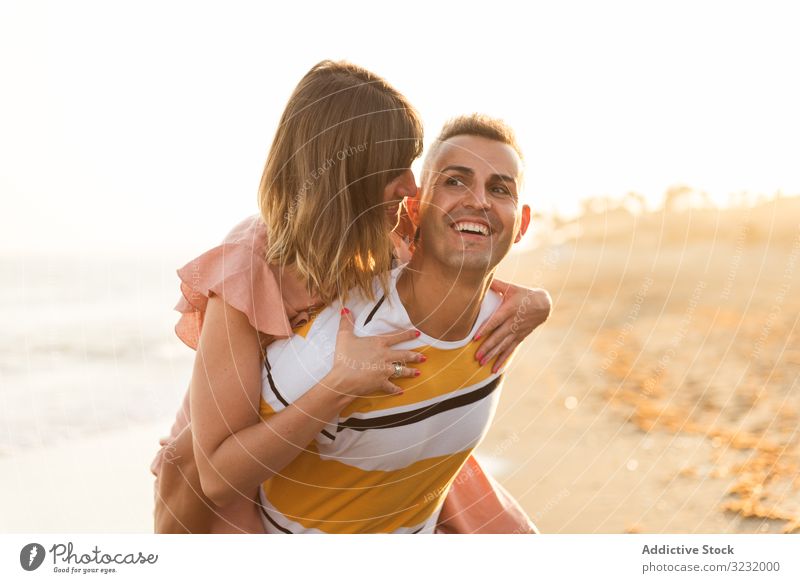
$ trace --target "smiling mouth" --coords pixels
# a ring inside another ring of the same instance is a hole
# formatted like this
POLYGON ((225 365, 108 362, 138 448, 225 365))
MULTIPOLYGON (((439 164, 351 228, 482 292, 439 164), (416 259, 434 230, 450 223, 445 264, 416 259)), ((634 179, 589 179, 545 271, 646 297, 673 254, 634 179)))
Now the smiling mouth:
POLYGON ((489 227, 483 224, 469 221, 456 221, 451 227, 456 231, 463 235, 474 235, 482 237, 487 237, 490 235, 491 231, 489 227))

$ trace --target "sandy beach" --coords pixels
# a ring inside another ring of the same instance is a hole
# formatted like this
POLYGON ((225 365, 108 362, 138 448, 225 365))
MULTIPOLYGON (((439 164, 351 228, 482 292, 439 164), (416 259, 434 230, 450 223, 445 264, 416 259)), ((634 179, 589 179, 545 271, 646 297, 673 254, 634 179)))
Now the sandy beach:
POLYGON ((555 298, 552 318, 522 346, 505 385, 505 394, 492 432, 482 450, 506 459, 503 482, 523 503, 544 533, 602 532, 721 533, 791 532, 800 529, 800 293, 800 227, 800 200, 793 198, 764 203, 752 209, 700 210, 634 216, 617 208, 587 216, 560 228, 576 235, 506 263, 501 274, 514 281, 546 287, 555 298))
POLYGON ((160 422, 113 431, 31 451, 24 451, 0 459, 0 474, 3 478, 0 488, 0 531, 19 533, 29 532, 58 533, 66 532, 133 533, 152 533, 153 479, 148 467, 157 448, 159 437, 169 429, 170 419, 160 422))
MULTIPOLYGON (((510 257, 502 266, 500 276, 519 283, 547 288, 555 299, 551 320, 525 341, 507 375, 502 400, 493 426, 478 455, 485 465, 521 502, 544 533, 780 533, 800 530, 800 348, 800 229, 800 198, 762 204, 754 209, 704 210, 636 215, 610 208, 552 228, 547 241, 535 250, 510 257)), ((172 421, 171 416, 34 448, 17 447, 0 458, 0 532, 151 532, 153 492, 149 464, 172 421)), ((189 348, 172 365, 163 365, 173 378, 175 410, 190 372, 189 348)))

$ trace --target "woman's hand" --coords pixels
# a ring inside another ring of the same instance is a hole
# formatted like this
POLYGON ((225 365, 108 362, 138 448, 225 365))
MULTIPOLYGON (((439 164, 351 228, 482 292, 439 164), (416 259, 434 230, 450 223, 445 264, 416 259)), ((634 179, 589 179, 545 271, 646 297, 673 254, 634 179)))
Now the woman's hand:
MULTIPOLYGON (((262 417, 260 410, 263 360, 260 351, 258 335, 246 315, 227 304, 216 295, 210 295, 198 348, 190 390, 191 425, 193 452, 197 465, 202 492, 216 505, 223 506, 243 496, 250 497, 260 484, 273 476, 299 455, 332 418, 336 417, 355 397, 381 390, 394 394, 400 389, 388 380, 394 369, 393 362, 421 362, 425 357, 418 352, 392 349, 392 345, 415 338, 414 330, 389 335, 358 338, 353 333, 353 324, 347 314, 343 313, 337 337, 334 367, 321 381, 280 411, 262 417)), ((415 376, 416 370, 404 367, 401 376, 415 376)))
POLYGON ((493 373, 499 370, 516 348, 528 335, 548 318, 551 310, 552 301, 547 291, 543 289, 533 289, 503 282, 495 279, 491 285, 492 290, 502 294, 502 303, 491 317, 479 328, 474 339, 485 338, 475 355, 482 365, 489 363, 493 358, 497 357, 492 369, 493 373))
MULTIPOLYGON (((343 308, 341 315, 339 329, 337 335, 334 364, 331 373, 335 389, 354 397, 361 396, 380 390, 392 394, 402 394, 402 389, 390 381, 390 377, 395 373, 395 361, 402 364, 424 362, 426 358, 423 354, 409 350, 396 350, 390 347, 396 344, 419 337, 419 331, 411 330, 385 335, 362 337, 356 336, 353 331, 354 326, 349 309, 343 308)), ((414 377, 420 374, 419 370, 403 366, 399 377, 414 377)))

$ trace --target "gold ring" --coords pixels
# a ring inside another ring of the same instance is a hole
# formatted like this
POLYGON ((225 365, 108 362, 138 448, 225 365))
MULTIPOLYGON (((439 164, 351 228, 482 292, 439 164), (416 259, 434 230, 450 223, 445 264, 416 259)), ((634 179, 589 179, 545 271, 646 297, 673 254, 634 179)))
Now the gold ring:
POLYGON ((397 378, 401 376, 403 371, 403 366, 402 364, 398 362, 393 362, 395 363, 392 363, 394 367, 394 371, 390 377, 391 378, 397 378))

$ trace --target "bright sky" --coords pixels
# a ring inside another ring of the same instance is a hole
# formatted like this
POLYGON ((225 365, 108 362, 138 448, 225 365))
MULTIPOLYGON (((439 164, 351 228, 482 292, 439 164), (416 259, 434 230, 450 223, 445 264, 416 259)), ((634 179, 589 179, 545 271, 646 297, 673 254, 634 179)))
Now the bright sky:
POLYGON ((581 197, 638 191, 657 202, 668 186, 683 183, 708 191, 717 201, 736 191, 800 194, 800 37, 792 2, 501 2, 408 2, 385 4, 374 2, 269 3, 73 2, 26 1, 0 4, 0 254, 27 251, 198 251, 216 242, 241 218, 256 211, 256 191, 267 149, 288 94, 311 65, 324 58, 347 58, 384 76, 411 99, 424 116, 428 137, 433 137, 447 117, 476 110, 504 118, 516 128, 528 161, 525 198, 537 211, 572 213, 581 197))

